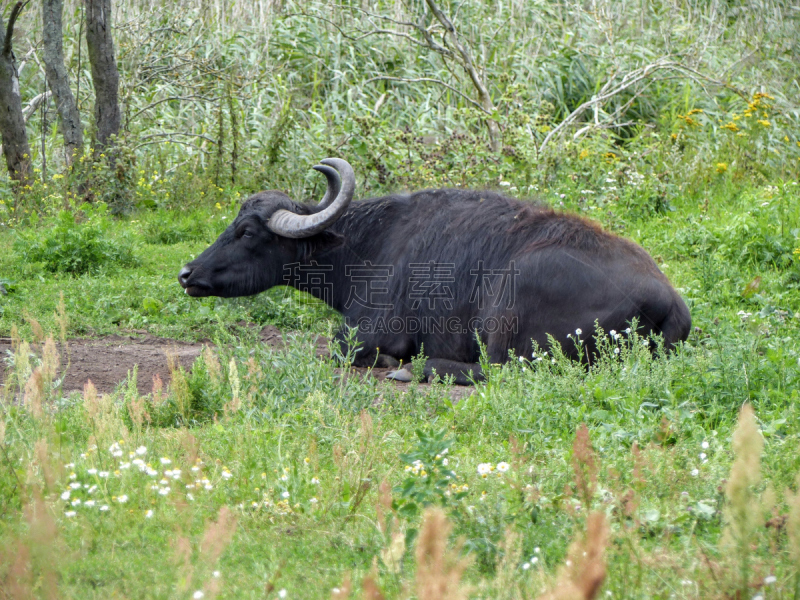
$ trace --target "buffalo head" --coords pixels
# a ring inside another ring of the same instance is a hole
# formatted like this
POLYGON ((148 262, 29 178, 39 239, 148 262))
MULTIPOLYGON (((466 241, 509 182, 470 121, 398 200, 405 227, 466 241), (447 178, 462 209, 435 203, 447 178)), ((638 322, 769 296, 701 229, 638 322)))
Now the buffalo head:
POLYGON ((209 296, 236 297, 256 294, 283 283, 285 265, 305 261, 312 253, 339 245, 343 238, 327 229, 344 213, 352 199, 355 187, 355 178, 351 166, 344 160, 328 158, 313 168, 324 174, 328 185, 326 193, 319 205, 315 207, 296 203, 280 191, 266 191, 255 194, 245 201, 236 218, 210 247, 181 269, 177 279, 188 295, 198 297, 209 296))

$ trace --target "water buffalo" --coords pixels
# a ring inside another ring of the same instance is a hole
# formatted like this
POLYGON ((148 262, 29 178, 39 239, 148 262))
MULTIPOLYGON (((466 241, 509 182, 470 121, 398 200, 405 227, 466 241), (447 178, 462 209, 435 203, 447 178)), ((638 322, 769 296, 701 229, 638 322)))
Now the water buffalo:
MULTIPOLYGON (((427 374, 452 375, 457 383, 467 383, 471 377, 480 377, 478 337, 485 346, 491 362, 507 362, 511 350, 518 356, 531 356, 532 340, 544 348, 549 345, 548 334, 563 345, 565 353, 590 360, 597 347, 592 335, 596 322, 606 331, 627 329, 635 319, 642 335, 661 334, 668 349, 687 338, 692 321, 687 306, 644 249, 584 218, 486 190, 440 189, 385 196, 351 203, 355 188, 355 176, 347 161, 330 158, 313 167, 326 176, 328 188, 320 205, 299 204, 280 191, 264 191, 247 198, 235 219, 212 245, 180 271, 178 279, 188 295, 234 297, 256 294, 277 285, 289 285, 316 296, 344 315, 347 326, 357 326, 360 345, 354 364, 366 367, 389 356, 406 363, 424 347, 427 374), (576 335, 583 341, 579 352, 576 335)), ((398 371, 394 376, 401 379, 408 372, 398 371)))

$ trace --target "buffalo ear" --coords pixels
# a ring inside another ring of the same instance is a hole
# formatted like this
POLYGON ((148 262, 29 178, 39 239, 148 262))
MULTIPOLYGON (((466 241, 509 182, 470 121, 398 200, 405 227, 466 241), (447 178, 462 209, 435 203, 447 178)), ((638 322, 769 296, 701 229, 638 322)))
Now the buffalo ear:
POLYGON ((315 256, 329 252, 343 245, 345 241, 344 236, 328 230, 324 231, 311 237, 298 240, 298 261, 302 263, 306 262, 315 256))

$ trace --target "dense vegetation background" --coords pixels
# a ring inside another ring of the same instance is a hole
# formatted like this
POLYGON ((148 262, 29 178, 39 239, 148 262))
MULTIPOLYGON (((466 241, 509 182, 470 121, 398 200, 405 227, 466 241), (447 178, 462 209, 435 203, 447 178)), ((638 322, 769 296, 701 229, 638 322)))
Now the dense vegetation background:
MULTIPOLYGON (((453 597, 579 597, 796 598, 800 596, 800 548, 798 372, 800 368, 800 105, 800 12, 792 2, 526 1, 439 3, 459 37, 449 36, 426 2, 125 2, 114 3, 113 33, 120 73, 122 130, 109 157, 86 148, 68 169, 52 101, 32 103, 26 119, 36 179, 20 187, 0 173, 0 332, 15 339, 0 407, 0 597, 213 597, 328 597, 334 587, 371 597, 446 597, 428 590, 441 582, 453 597), (241 300, 188 299, 174 280, 180 265, 207 246, 234 216, 243 197, 262 188, 281 188, 299 201, 321 197, 322 181, 308 168, 327 155, 346 158, 358 173, 359 197, 430 186, 484 186, 584 214, 647 248, 690 305, 695 329, 686 346, 668 361, 608 336, 602 361, 588 370, 553 355, 530 357, 493 369, 470 397, 454 405, 445 385, 401 394, 370 379, 343 378, 335 363, 315 358, 312 337, 337 325, 337 316, 284 289, 241 300), (182 339, 212 338, 216 343, 186 375, 175 366, 171 386, 140 397, 135 375, 112 396, 63 396, 59 385, 69 354, 46 340, 133 330, 182 339), (274 324, 300 333, 283 352, 263 347, 242 323, 274 324), (581 578, 606 561, 609 573, 598 590, 581 578), (448 526, 461 541, 449 559, 440 555, 448 526), (432 512, 422 525, 422 510, 439 505, 447 521, 432 512)), ((83 42, 83 5, 66 3, 63 45, 68 72, 88 136, 92 137, 92 86, 83 42)), ((24 106, 47 90, 38 51, 42 35, 38 7, 31 4, 16 24, 14 42, 24 106)))

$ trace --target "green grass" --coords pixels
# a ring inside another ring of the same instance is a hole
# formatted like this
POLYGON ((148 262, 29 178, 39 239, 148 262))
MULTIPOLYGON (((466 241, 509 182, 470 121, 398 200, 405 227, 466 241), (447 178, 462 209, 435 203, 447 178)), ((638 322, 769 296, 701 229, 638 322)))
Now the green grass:
MULTIPOLYGON (((0 334, 23 340, 6 359, 12 376, 0 394, 0 597, 189 598, 198 590, 225 598, 325 598, 350 579, 357 598, 368 575, 388 598, 414 598, 425 506, 440 506, 454 529, 449 544, 471 563, 463 577, 472 598, 534 598, 558 585, 573 540, 582 537, 590 510, 603 512, 610 528, 601 598, 800 598, 800 390, 800 141, 796 13, 794 5, 616 3, 582 4, 443 2, 486 80, 503 138, 500 152, 489 150, 485 116, 470 104, 476 92, 458 66, 404 37, 360 34, 392 22, 321 2, 282 2, 265 11, 235 0, 223 15, 207 3, 183 2, 143 13, 138 2, 115 2, 125 121, 114 167, 86 151, 72 171, 65 169, 52 103, 28 119, 37 180, 15 195, 5 174, 0 182, 0 334), (590 370, 553 355, 485 367, 488 379, 457 404, 445 385, 399 389, 371 378, 343 377, 340 365, 315 356, 313 339, 336 328, 341 319, 320 303, 283 288, 245 299, 189 299, 175 280, 180 267, 208 246, 234 217, 243 198, 260 189, 282 189, 299 201, 320 198, 322 180, 308 168, 327 155, 345 157, 357 172, 359 198, 404 189, 460 185, 496 189, 585 215, 645 247, 687 301, 695 326, 686 344, 668 359, 606 340, 603 358, 590 370), (183 340, 211 339, 216 350, 202 355, 189 373, 174 369, 172 387, 141 397, 132 378, 107 397, 63 395, 51 360, 26 345, 42 330, 59 338, 62 296, 67 338, 139 332, 183 340), (608 81, 667 54, 697 73, 663 71, 610 100, 540 152, 545 135, 608 81), (731 499, 733 461, 749 459, 748 476, 758 474, 753 443, 734 456, 732 440, 741 406, 751 404, 764 445, 759 483, 731 499), (259 343, 252 323, 298 332, 280 352, 259 343), (436 84, 375 81, 380 76, 440 79, 462 94, 436 84), (593 450, 574 442, 585 423, 593 450)), ((79 6, 70 4, 65 15, 65 50, 71 79, 81 70, 80 106, 89 127, 93 101, 88 64, 79 62, 79 6)), ((20 19, 15 53, 23 57, 42 37, 35 10, 20 19)), ((379 15, 417 22, 424 3, 370 2, 379 15)), ((24 104, 46 86, 40 70, 28 66, 20 78, 24 104)))
MULTIPOLYGON (((185 597, 209 584, 217 570, 223 597, 262 597, 266 585, 299 597, 325 597, 350 574, 357 585, 377 560, 379 584, 388 597, 397 597, 414 575, 413 546, 424 504, 442 504, 472 562, 465 579, 491 597, 534 597, 551 582, 573 536, 582 530, 586 511, 574 485, 571 447, 578 427, 586 422, 600 467, 592 505, 607 515, 613 531, 605 589, 615 597, 714 597, 735 591, 741 570, 721 544, 725 486, 732 462, 731 436, 740 406, 752 403, 765 443, 762 486, 774 490, 775 512, 764 512, 750 551, 749 583, 758 587, 768 575, 776 576, 768 597, 793 597, 797 566, 791 559, 785 533, 763 525, 770 516, 785 514, 800 464, 796 449, 800 439, 798 280, 790 238, 780 236, 780 218, 771 187, 725 185, 710 187, 708 210, 694 198, 676 199, 673 212, 642 217, 616 204, 606 222, 648 247, 689 303, 696 328, 685 347, 670 359, 652 358, 634 344, 617 355, 609 342, 603 361, 589 371, 564 359, 512 362, 500 369, 487 366, 489 377, 472 395, 454 406, 444 385, 402 394, 373 380, 342 379, 335 364, 315 357, 310 338, 299 336, 284 352, 267 349, 236 323, 254 321, 327 333, 328 313, 313 302, 281 300, 278 294, 238 301, 187 299, 173 278, 180 265, 207 245, 211 226, 189 240, 152 244, 155 213, 144 212, 105 223, 104 240, 128 240, 135 260, 130 264, 102 264, 95 273, 73 274, 48 271, 41 263, 22 260, 15 232, 3 232, 2 273, 12 291, 3 297, 2 332, 16 325, 23 338, 30 336, 30 317, 54 333, 56 305, 63 291, 71 336, 138 330, 185 339, 208 335, 217 342, 219 357, 202 359, 164 399, 143 398, 153 424, 137 423, 131 412, 142 401, 131 384, 100 404, 45 389, 48 410, 36 418, 7 390, 0 490, 6 510, 0 534, 4 546, 36 543, 22 511, 40 486, 56 523, 53 560, 33 559, 36 582, 53 570, 63 597, 185 597), (404 470, 413 457, 428 452, 417 431, 447 438, 449 466, 466 492, 434 490, 404 470), (231 541, 217 561, 201 548, 204 531, 225 505, 238 521, 231 541), (378 486, 384 480, 392 490, 394 525, 382 531, 377 523, 378 486), (408 542, 398 571, 382 558, 393 526, 408 542), (156 478, 121 465, 139 445, 148 448, 144 459, 160 472, 156 478), (85 488, 71 493, 84 502, 75 508, 59 498, 73 481, 99 487, 90 497, 85 488), (173 466, 182 471, 165 496, 150 488, 173 466), (509 472, 483 479, 478 464, 509 462, 509 472), (50 482, 34 448, 38 439, 47 441, 50 482), (210 481, 212 490, 189 488, 201 475, 210 481), (121 439, 122 459, 109 455, 109 446, 121 439), (508 530, 519 536, 513 549, 504 544, 508 530), (189 540, 186 556, 175 548, 179 537, 189 540), (88 473, 89 467, 111 472, 107 480, 88 473), (198 474, 191 471, 195 454, 204 462, 198 474), (515 565, 503 565, 504 555, 517 556, 515 565)), ((165 211, 157 213, 158 227, 179 229, 183 216, 165 211)), ((797 223, 796 186, 787 186, 788 223, 797 223)), ((224 227, 217 208, 197 209, 196 217, 224 227)), ((23 235, 50 236, 47 222, 23 235)), ((567 180, 548 197, 557 197, 574 182, 567 180)))

